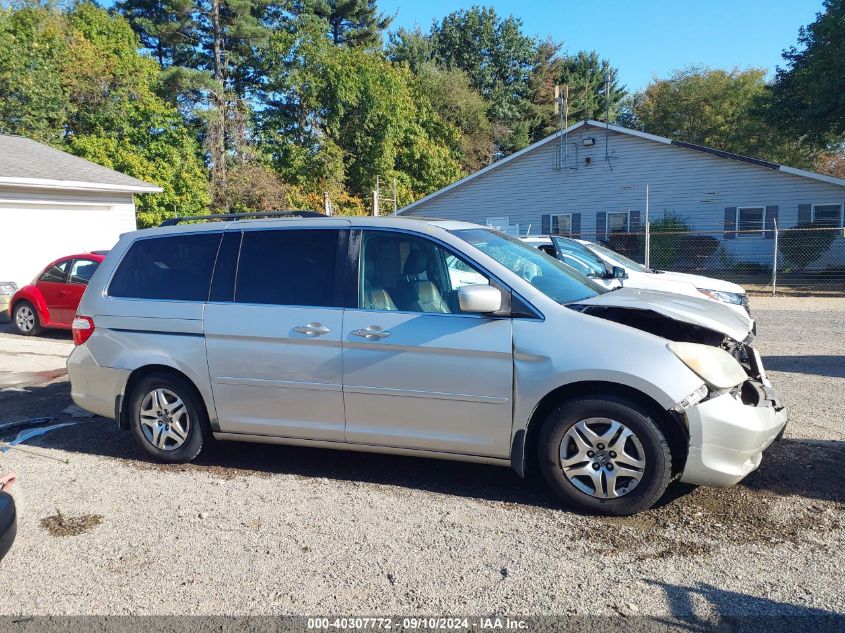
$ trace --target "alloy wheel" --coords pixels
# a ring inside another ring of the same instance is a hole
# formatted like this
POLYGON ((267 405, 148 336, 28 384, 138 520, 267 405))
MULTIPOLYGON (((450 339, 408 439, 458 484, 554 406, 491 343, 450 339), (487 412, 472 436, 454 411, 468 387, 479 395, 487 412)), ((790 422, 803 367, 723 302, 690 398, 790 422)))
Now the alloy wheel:
POLYGON ((35 326, 36 317, 33 309, 26 305, 21 305, 15 312, 15 318, 16 326, 23 332, 30 332, 35 326))
POLYGON ((176 393, 165 388, 158 388, 149 392, 142 401, 139 415, 141 429, 147 441, 156 448, 167 451, 175 450, 182 446, 188 437, 190 430, 190 418, 186 407, 183 401, 176 393))
POLYGON ((596 498, 618 498, 631 492, 639 483, 643 476, 646 462, 642 444, 633 431, 618 421, 601 417, 594 417, 579 421, 568 430, 562 439, 559 452, 562 471, 570 483, 582 492, 596 498))

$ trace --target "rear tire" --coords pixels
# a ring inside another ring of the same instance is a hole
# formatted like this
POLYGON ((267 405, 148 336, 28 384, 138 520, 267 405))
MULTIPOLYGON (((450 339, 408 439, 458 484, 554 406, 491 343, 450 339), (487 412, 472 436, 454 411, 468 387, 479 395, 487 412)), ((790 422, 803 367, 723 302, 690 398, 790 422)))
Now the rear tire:
POLYGON ((25 336, 37 336, 43 331, 37 311, 33 305, 27 301, 20 301, 15 306, 13 311, 12 320, 18 333, 25 336))
POLYGON ((612 395, 575 398, 560 405, 547 418, 541 432, 538 444, 539 469, 554 493, 568 504, 582 511, 618 516, 631 515, 651 507, 665 492, 672 476, 672 457, 666 437, 648 413, 633 402, 612 395))
POLYGON ((202 449, 206 438, 210 435, 208 417, 204 404, 193 385, 186 379, 176 374, 161 372, 146 376, 133 389, 128 405, 131 430, 136 440, 147 453, 159 461, 167 463, 186 463, 195 459, 202 449))

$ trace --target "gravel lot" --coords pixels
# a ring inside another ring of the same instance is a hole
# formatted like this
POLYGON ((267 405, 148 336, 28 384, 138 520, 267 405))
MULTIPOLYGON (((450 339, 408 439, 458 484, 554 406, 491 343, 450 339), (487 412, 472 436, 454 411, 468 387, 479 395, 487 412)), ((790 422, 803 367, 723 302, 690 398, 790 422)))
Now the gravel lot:
POLYGON ((119 433, 111 421, 62 414, 71 401, 62 363, 71 346, 66 333, 30 340, 0 332, 0 422, 42 415, 76 423, 27 443, 67 463, 16 452, 0 453, 0 471, 17 470, 20 514, 18 542, 0 568, 0 615, 43 614, 514 614, 649 615, 710 618, 726 615, 828 614, 845 612, 842 570, 845 557, 845 299, 754 299, 751 306, 758 319, 758 343, 771 377, 792 410, 785 440, 770 448, 760 469, 739 486, 723 490, 674 488, 658 508, 634 518, 614 519, 581 516, 560 508, 543 488, 522 481, 508 469, 428 460, 273 446, 218 444, 195 465, 166 467, 149 462, 126 433, 119 433))

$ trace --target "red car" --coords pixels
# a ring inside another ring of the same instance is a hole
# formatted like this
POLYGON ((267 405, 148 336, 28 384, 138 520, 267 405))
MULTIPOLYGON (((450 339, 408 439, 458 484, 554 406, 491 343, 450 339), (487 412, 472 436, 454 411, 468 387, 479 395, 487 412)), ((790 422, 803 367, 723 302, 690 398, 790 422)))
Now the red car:
POLYGON ((45 268, 31 284, 21 288, 13 295, 10 305, 10 314, 17 331, 24 335, 37 335, 44 328, 70 329, 79 303, 86 287, 94 272, 105 257, 102 252, 66 256, 55 261, 45 268))

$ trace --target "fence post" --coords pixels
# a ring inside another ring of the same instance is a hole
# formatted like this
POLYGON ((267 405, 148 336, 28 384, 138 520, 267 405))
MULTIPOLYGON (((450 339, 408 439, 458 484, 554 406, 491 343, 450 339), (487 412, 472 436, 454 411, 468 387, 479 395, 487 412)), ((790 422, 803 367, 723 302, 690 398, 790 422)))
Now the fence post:
POLYGON ((779 233, 777 223, 777 219, 773 219, 774 242, 773 257, 772 287, 772 296, 774 297, 776 293, 777 275, 778 247, 779 233))
POLYGON ((650 229, 649 206, 649 184, 646 182, 645 193, 645 226, 644 249, 645 250, 644 257, 644 264, 646 268, 650 268, 650 229))

